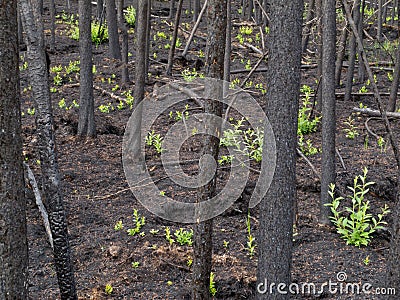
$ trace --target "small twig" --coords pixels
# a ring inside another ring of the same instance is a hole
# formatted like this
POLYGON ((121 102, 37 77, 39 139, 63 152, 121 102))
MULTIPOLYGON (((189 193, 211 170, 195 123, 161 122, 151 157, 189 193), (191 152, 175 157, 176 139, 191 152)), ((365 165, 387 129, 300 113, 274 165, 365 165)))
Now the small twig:
POLYGON ((344 170, 346 170, 346 167, 343 159, 338 149, 336 148, 335 147, 335 151, 337 155, 339 158, 341 164, 344 170))
POLYGON ((364 124, 365 124, 365 127, 368 133, 375 137, 378 141, 379 137, 377 134, 376 134, 369 128, 368 123, 370 120, 375 119, 379 119, 375 117, 371 117, 367 119, 364 124))
POLYGON ((178 265, 163 259, 164 258, 160 258, 160 260, 167 264, 168 264, 177 268, 182 269, 186 271, 190 271, 190 269, 186 267, 178 265))
POLYGON ((316 176, 318 179, 319 181, 320 179, 320 177, 319 173, 318 173, 313 165, 300 149, 296 148, 296 150, 299 156, 302 157, 311 168, 313 172, 316 176))
POLYGON ((262 55, 254 66, 246 77, 241 84, 240 87, 241 88, 243 89, 245 85, 249 79, 259 66, 264 58, 267 56, 268 52, 266 52, 262 54, 262 55))

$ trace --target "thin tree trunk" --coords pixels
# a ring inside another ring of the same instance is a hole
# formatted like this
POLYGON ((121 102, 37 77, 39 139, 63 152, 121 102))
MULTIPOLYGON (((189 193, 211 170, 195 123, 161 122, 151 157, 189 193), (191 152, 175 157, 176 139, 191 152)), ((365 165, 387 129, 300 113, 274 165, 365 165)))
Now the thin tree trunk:
MULTIPOLYGON (((382 0, 378 0, 378 4, 377 19, 377 39, 380 43, 382 40, 382 0)), ((356 23, 356 20, 355 21, 356 23)))
MULTIPOLYGON (((289 299, 289 295, 280 294, 276 290, 269 294, 269 287, 264 284, 276 283, 290 285, 291 281, 293 226, 293 210, 296 197, 296 157, 297 135, 297 118, 300 83, 301 45, 303 1, 299 0, 288 1, 284 0, 270 0, 270 30, 268 48, 269 57, 268 62, 268 70, 266 77, 268 89, 265 97, 267 101, 266 113, 275 135, 277 155, 275 174, 269 189, 266 195, 259 204, 260 220, 259 226, 258 247, 257 290, 256 299, 289 299)), ((264 149, 268 148, 264 144, 264 149)), ((266 155, 267 151, 262 154, 266 155)))
POLYGON ((336 116, 335 78, 335 67, 331 62, 335 60, 336 46, 336 13, 335 0, 323 0, 322 3, 323 12, 322 19, 323 33, 322 40, 323 38, 322 83, 321 87, 322 99, 322 156, 321 179, 320 223, 329 224, 330 222, 329 216, 331 215, 330 208, 324 205, 331 202, 329 194, 329 185, 335 183, 336 177, 335 148, 336 116))
POLYGON ((178 5, 178 6, 175 18, 174 28, 173 35, 170 46, 168 58, 168 64, 166 72, 166 74, 170 76, 172 73, 173 62, 176 45, 176 43, 178 32, 179 25, 181 13, 183 2, 183 0, 179 0, 178 5))
POLYGON ((109 47, 110 57, 112 58, 121 60, 122 58, 121 54, 121 50, 119 42, 118 28, 117 23, 117 18, 115 0, 106 0, 106 8, 107 22, 109 38, 109 47))
POLYGON ((93 83, 93 74, 92 51, 91 28, 91 18, 92 8, 89 0, 79 0, 78 6, 79 14, 79 27, 80 37, 79 41, 80 57, 80 99, 78 127, 77 134, 81 136, 95 137, 96 133, 95 127, 94 108, 93 83))
MULTIPOLYGON (((194 0, 193 13, 193 22, 195 22, 198 18, 200 10, 200 0, 194 0)), ((188 0, 190 1, 192 0, 188 0)))
POLYGON ((342 30, 339 42, 338 49, 338 53, 335 65, 336 68, 335 73, 335 82, 338 87, 340 84, 341 73, 342 73, 343 62, 346 50, 346 43, 348 36, 348 29, 346 25, 342 30))
MULTIPOLYGON (((359 82, 364 82, 365 80, 366 73, 364 64, 362 61, 362 57, 361 53, 358 52, 358 57, 359 61, 358 68, 358 78, 359 82)), ((358 33, 361 38, 363 37, 363 26, 364 18, 365 4, 365 0, 362 0, 361 2, 360 15, 358 23, 358 33)))
POLYGON ((151 0, 148 0, 147 8, 148 6, 147 12, 147 16, 146 35, 146 39, 145 58, 145 73, 146 83, 148 80, 149 63, 150 43, 150 37, 151 25, 150 21, 151 17, 151 7, 152 3, 151 0))
POLYGON ((37 6, 37 10, 39 11, 40 15, 43 15, 43 2, 45 1, 41 0, 37 0, 36 2, 37 6))
MULTIPOLYGON (((390 91, 390 95, 389 97, 387 110, 393 113, 396 109, 397 96, 398 88, 400 80, 400 43, 396 52, 396 62, 395 67, 393 73, 393 79, 390 91)), ((400 6, 400 2, 398 2, 398 17, 400 17, 400 6)), ((400 30, 400 18, 398 20, 399 32, 400 30)), ((400 40, 400 31, 399 33, 399 42, 400 40)))
POLYGON ((27 299, 28 295, 28 249, 26 219, 26 201, 24 193, 24 176, 22 160, 21 116, 20 101, 18 35, 17 0, 3 1, 0 6, 0 79, 0 126, 1 130, 0 141, 0 299, 27 299))
POLYGON ((302 42, 302 52, 305 53, 307 49, 309 38, 311 33, 311 29, 313 22, 311 22, 314 16, 314 12, 315 0, 310 0, 309 3, 306 17, 305 24, 304 32, 302 42))
MULTIPOLYGON (((227 5, 226 0, 210 0, 207 9, 207 31, 205 71, 206 76, 222 80, 224 75, 224 57, 226 34, 227 5)), ((194 253, 193 266, 193 281, 192 300, 205 300, 210 299, 210 294, 209 290, 212 259, 212 235, 213 219, 196 223, 194 227, 194 240, 193 249, 194 253)), ((205 86, 210 96, 204 102, 204 113, 211 114, 221 117, 222 113, 222 103, 215 100, 222 96, 223 91, 221 87, 205 86)), ((217 162, 219 150, 219 138, 215 136, 206 135, 203 142, 202 156, 207 155, 211 155, 217 162)), ((213 174, 213 179, 206 184, 198 188, 197 195, 197 203, 202 202, 212 198, 215 194, 216 184, 216 174, 213 174)), ((216 123, 212 122, 204 125, 211 128, 209 132, 221 132, 216 123)), ((207 170, 201 170, 201 173, 207 176, 207 170)))
POLYGON ((169 17, 168 15, 169 19, 172 19, 175 13, 175 0, 170 0, 170 6, 169 17))
POLYGON ((230 76, 231 56, 231 41, 232 23, 231 2, 232 1, 227 1, 227 16, 226 37, 225 47, 224 60, 224 79, 226 82, 230 82, 230 76))
MULTIPOLYGON (((317 23, 317 33, 318 31, 317 46, 318 59, 317 74, 318 85, 319 87, 320 83, 322 75, 322 54, 323 56, 322 49, 322 0, 315 0, 316 11, 317 23)), ((316 90, 317 96, 317 108, 320 112, 321 111, 322 105, 322 94, 320 89, 316 90)))
POLYGON ((103 0, 97 0, 97 12, 96 10, 97 19, 99 22, 103 19, 104 9, 104 4, 103 0))
POLYGON ((252 20, 253 14, 253 0, 247 0, 248 3, 247 8, 248 12, 247 13, 247 20, 250 21, 252 20))
POLYGON ((392 25, 394 24, 394 20, 396 15, 396 9, 398 0, 397 2, 397 0, 393 0, 393 3, 391 13, 391 17, 390 24, 392 25))
POLYGON ((130 137, 132 148, 132 161, 138 168, 134 168, 137 170, 142 170, 144 162, 141 152, 141 128, 142 116, 140 103, 143 101, 144 95, 146 76, 145 74, 146 70, 146 59, 147 29, 148 19, 147 21, 148 13, 149 6, 148 8, 149 0, 138 0, 137 20, 136 21, 137 26, 136 47, 135 81, 134 98, 135 100, 134 105, 134 109, 139 109, 140 114, 135 118, 133 127, 131 129, 130 137))
POLYGON ((121 33, 122 41, 122 48, 121 46, 122 54, 121 52, 122 57, 122 61, 123 65, 122 64, 121 78, 122 84, 125 85, 129 83, 130 79, 129 80, 128 59, 128 32, 127 27, 125 23, 123 12, 124 2, 124 0, 117 0, 117 2, 118 22, 121 33))
MULTIPOLYGON (((357 50, 355 37, 354 33, 350 35, 349 48, 349 65, 347 71, 346 87, 345 92, 345 98, 344 96, 345 101, 349 101, 351 98, 353 83, 354 74, 355 66, 356 54, 357 50)), ((356 25, 357 26, 359 19, 360 4, 360 0, 355 0, 354 3, 353 9, 353 13, 354 21, 356 25)))
POLYGON ((54 242, 54 255, 56 272, 60 289, 61 299, 73 300, 77 299, 74 274, 71 259, 67 223, 60 186, 60 179, 58 167, 54 131, 54 123, 53 119, 46 63, 46 57, 44 49, 43 26, 41 23, 41 18, 34 18, 32 6, 28 0, 19 0, 19 7, 21 8, 22 20, 26 34, 27 54, 29 69, 30 81, 32 88, 36 111, 36 123, 38 135, 38 146, 43 178, 43 191, 46 199, 45 204, 49 214, 49 220, 54 242), (35 25, 35 19, 39 22, 35 25))
POLYGON ((24 44, 23 33, 23 29, 21 17, 20 11, 19 7, 17 8, 18 14, 18 39, 19 45, 23 45, 24 44))
POLYGON ((49 7, 50 13, 51 31, 50 49, 52 52, 55 51, 55 17, 56 13, 55 0, 50 0, 50 9, 49 7))

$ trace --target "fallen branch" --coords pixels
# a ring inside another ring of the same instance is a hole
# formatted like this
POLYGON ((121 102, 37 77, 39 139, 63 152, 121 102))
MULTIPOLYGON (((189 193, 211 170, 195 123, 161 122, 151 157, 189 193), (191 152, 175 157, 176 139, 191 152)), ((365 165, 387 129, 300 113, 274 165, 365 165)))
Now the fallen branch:
MULTIPOLYGON (((301 69, 309 69, 316 68, 317 66, 317 64, 303 64, 302 66, 301 64, 301 69)), ((238 70, 233 70, 232 69, 231 74, 246 73, 249 71, 246 69, 236 69, 238 70)), ((267 72, 268 70, 268 69, 264 67, 265 68, 259 68, 254 72, 267 72)))
POLYGON ((48 214, 44 205, 42 201, 40 192, 34 175, 28 164, 27 165, 24 161, 24 167, 26 168, 29 181, 29 182, 32 187, 35 197, 36 203, 41 214, 43 219, 45 229, 49 239, 49 243, 50 243, 52 249, 54 249, 53 242, 52 234, 51 231, 48 216, 48 214))
POLYGON ((250 44, 245 42, 244 45, 251 49, 255 52, 262 56, 264 56, 264 54, 261 50, 254 46, 250 44))
MULTIPOLYGON (((381 113, 379 110, 375 110, 368 108, 359 108, 355 107, 354 106, 353 111, 357 112, 373 117, 382 117, 381 113)), ((386 115, 387 117, 400 118, 400 113, 396 112, 386 112, 386 115)))
POLYGON ((102 92, 102 93, 107 95, 111 97, 111 98, 119 101, 126 102, 126 99, 122 97, 118 96, 113 93, 106 90, 98 86, 94 86, 94 89, 102 92))

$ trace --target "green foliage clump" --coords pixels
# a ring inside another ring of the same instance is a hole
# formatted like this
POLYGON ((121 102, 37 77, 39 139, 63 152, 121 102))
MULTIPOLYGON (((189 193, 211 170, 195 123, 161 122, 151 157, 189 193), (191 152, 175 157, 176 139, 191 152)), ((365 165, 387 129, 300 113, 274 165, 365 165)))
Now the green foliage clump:
POLYGON ((353 187, 348 187, 352 194, 348 196, 351 200, 352 206, 339 211, 339 206, 344 198, 342 197, 335 197, 334 193, 335 189, 335 185, 331 183, 329 194, 332 198, 332 202, 324 205, 331 207, 332 216, 330 218, 332 222, 336 227, 337 231, 346 242, 348 245, 363 246, 367 246, 372 238, 372 234, 378 229, 382 229, 386 222, 381 219, 390 212, 390 211, 387 205, 383 207, 377 219, 369 213, 370 205, 369 201, 364 198, 369 191, 368 185, 369 186, 374 184, 374 182, 366 182, 368 170, 365 167, 362 175, 355 176, 353 187))
POLYGON ((184 230, 182 227, 174 232, 175 237, 176 235, 176 240, 181 246, 186 245, 191 246, 193 243, 192 236, 193 238, 193 232, 192 228, 190 231, 184 230))
POLYGON ((136 9, 132 6, 128 6, 124 15, 126 21, 131 27, 135 26, 136 16, 136 9))
POLYGON ((232 124, 234 128, 232 129, 228 129, 223 132, 223 136, 220 140, 220 145, 228 147, 235 147, 235 150, 240 152, 257 162, 262 162, 262 153, 263 145, 264 133, 263 129, 258 127, 254 129, 250 128, 246 130, 242 129, 244 125, 243 122, 246 120, 243 118, 235 122, 237 124, 232 124))
POLYGON ((311 104, 310 99, 313 92, 313 91, 309 86, 305 85, 301 88, 301 93, 304 93, 305 97, 302 104, 301 108, 299 109, 298 120, 298 135, 300 136, 302 135, 311 133, 316 131, 318 123, 319 123, 320 119, 320 117, 315 117, 311 119, 310 118, 309 113, 311 109, 310 104, 311 104))
MULTIPOLYGON (((108 29, 106 24, 101 24, 97 21, 93 21, 91 24, 91 34, 92 42, 98 45, 108 40, 108 29)), ((79 41, 80 34, 79 31, 79 25, 78 21, 75 21, 75 23, 71 24, 71 29, 69 35, 73 40, 79 41)))

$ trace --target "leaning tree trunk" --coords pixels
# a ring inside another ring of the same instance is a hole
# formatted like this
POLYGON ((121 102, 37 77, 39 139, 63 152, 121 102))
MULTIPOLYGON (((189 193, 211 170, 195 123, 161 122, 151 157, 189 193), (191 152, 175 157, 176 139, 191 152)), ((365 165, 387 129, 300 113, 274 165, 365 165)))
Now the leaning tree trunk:
POLYGON ((0 3, 0 120, 0 127, 1 131, 0 138, 0 299, 27 299, 28 293, 28 250, 26 220, 26 201, 24 193, 24 177, 22 161, 21 114, 20 106, 19 65, 17 10, 17 1, 3 0, 0 3))
MULTIPOLYGON (((205 71, 206 76, 222 80, 224 75, 224 58, 226 35, 227 4, 225 0, 210 0, 207 7, 207 31, 205 71)), ((193 249, 194 253, 193 266, 193 283, 192 300, 210 299, 209 284, 210 286, 210 275, 212 263, 212 235, 213 219, 208 220, 196 223, 194 227, 194 240, 193 249)), ((221 88, 211 88, 206 86, 209 96, 204 102, 204 113, 222 117, 222 102, 215 100, 220 98, 223 92, 221 88)), ((217 136, 206 135, 203 142, 202 156, 207 155, 211 155, 217 162, 219 150, 219 140, 217 136)), ((213 179, 206 184, 198 188, 197 195, 197 203, 205 201, 214 197, 216 186, 216 174, 213 174, 213 179)), ((212 127, 209 132, 220 132, 216 124, 212 121, 211 124, 204 125, 212 127)), ((205 169, 200 172, 207 177, 205 169)))
MULTIPOLYGON (((287 286, 291 283, 292 252, 294 203, 296 198, 296 176, 297 119, 300 83, 301 48, 303 0, 270 0, 270 30, 268 47, 269 55, 266 77, 268 89, 266 96, 267 102, 266 113, 275 135, 277 155, 275 174, 269 189, 259 205, 260 217, 258 243, 259 254, 258 259, 256 299, 289 299, 289 295, 284 295, 276 292, 270 293, 265 283, 281 283, 287 286), (265 290, 266 294, 259 293, 265 290)), ((268 151, 263 151, 264 160, 268 151)))
POLYGON ((336 13, 335 0, 322 0, 322 23, 323 29, 322 36, 323 44, 322 67, 322 83, 321 87, 322 99, 322 148, 321 189, 320 222, 324 224, 330 224, 330 208, 324 205, 330 203, 329 186, 331 183, 335 183, 336 174, 335 159, 335 143, 336 121, 336 108, 335 85, 335 65, 331 62, 335 61, 336 46, 335 42, 336 38, 336 13))
POLYGON ((94 137, 96 134, 95 126, 94 109, 93 82, 93 74, 92 51, 91 28, 91 17, 92 9, 90 0, 79 0, 79 25, 80 37, 79 41, 80 53, 80 97, 78 129, 77 135, 82 136, 94 137))
POLYGON ((121 50, 119 42, 119 38, 117 22, 117 18, 115 0, 106 0, 106 10, 107 22, 109 38, 109 47, 110 57, 112 58, 121 60, 122 59, 121 54, 121 50))
POLYGON ((43 192, 45 200, 44 203, 48 211, 50 225, 54 242, 54 252, 55 266, 61 295, 61 299, 77 299, 73 269, 71 259, 66 217, 61 192, 54 133, 54 124, 52 112, 45 52, 44 45, 43 31, 38 29, 43 27, 41 24, 41 18, 36 18, 39 25, 35 24, 31 2, 27 0, 19 0, 19 6, 21 9, 22 20, 24 28, 27 47, 27 56, 29 67, 30 85, 31 83, 36 111, 36 123, 38 135, 38 147, 41 164, 41 169, 43 177, 43 192))

